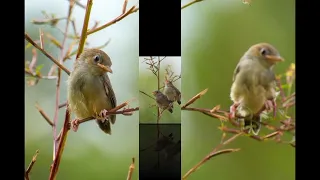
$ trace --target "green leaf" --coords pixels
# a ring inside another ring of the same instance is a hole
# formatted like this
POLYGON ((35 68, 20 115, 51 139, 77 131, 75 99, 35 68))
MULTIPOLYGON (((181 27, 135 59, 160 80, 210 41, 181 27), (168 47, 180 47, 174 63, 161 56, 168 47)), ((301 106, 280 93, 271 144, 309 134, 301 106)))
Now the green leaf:
POLYGON ((38 74, 39 75, 42 68, 43 68, 44 64, 41 64, 37 66, 35 70, 36 74, 38 74))
POLYGON ((288 89, 290 86, 287 84, 285 84, 281 86, 283 90, 284 89, 288 89))
POLYGON ((31 47, 32 46, 30 42, 29 41, 25 47, 25 50, 31 47))

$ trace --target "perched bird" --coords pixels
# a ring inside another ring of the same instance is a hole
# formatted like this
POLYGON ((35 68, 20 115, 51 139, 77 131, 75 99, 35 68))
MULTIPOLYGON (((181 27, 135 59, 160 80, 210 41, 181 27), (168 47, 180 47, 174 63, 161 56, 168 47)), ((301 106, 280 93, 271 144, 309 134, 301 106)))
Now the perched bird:
POLYGON ((166 80, 165 81, 164 94, 166 95, 169 100, 173 102, 176 101, 180 106, 181 102, 181 93, 172 83, 172 81, 166 80))
POLYGON ((74 69, 71 73, 68 79, 67 91, 68 91, 67 97, 68 101, 69 108, 71 112, 75 113, 77 119, 82 119, 90 117, 95 117, 100 129, 106 133, 111 135, 111 129, 110 120, 113 125, 116 120, 116 115, 112 115, 106 116, 106 111, 116 107, 116 98, 109 78, 106 72, 112 73, 111 67, 112 63, 109 56, 101 50, 97 49, 86 49, 75 62, 74 69))
POLYGON ((158 107, 163 111, 167 109, 170 113, 173 113, 173 108, 172 101, 168 100, 167 96, 166 96, 161 92, 157 90, 158 91, 154 91, 153 94, 156 98, 156 102, 158 107))
POLYGON ((275 87, 276 89, 275 75, 273 71, 274 65, 278 62, 285 61, 280 55, 277 49, 271 45, 267 43, 260 43, 254 45, 249 48, 247 52, 243 55, 236 67, 233 77, 233 82, 230 95, 231 99, 234 103, 230 108, 230 118, 234 118, 236 115, 236 111, 245 121, 245 126, 250 124, 255 126, 250 128, 255 135, 259 132, 261 124, 259 123, 260 119, 259 111, 260 112, 266 107, 267 110, 273 107, 274 116, 276 111, 276 106, 275 102, 276 94, 275 87))

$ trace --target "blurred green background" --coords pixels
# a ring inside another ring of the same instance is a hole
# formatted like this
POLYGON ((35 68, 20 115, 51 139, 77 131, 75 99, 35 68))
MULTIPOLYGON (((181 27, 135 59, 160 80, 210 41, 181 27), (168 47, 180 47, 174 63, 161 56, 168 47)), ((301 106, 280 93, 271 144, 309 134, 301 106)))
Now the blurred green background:
MULTIPOLYGON (((97 180, 106 179, 126 179, 129 167, 132 161, 132 157, 136 157, 136 168, 133 176, 133 180, 138 178, 139 161, 138 157, 139 153, 139 115, 136 111, 133 116, 128 116, 118 115, 116 122, 112 127, 112 136, 108 135, 102 132, 94 121, 81 124, 77 132, 70 131, 62 159, 58 174, 57 179, 83 179, 97 180)), ((113 74, 109 75, 113 88, 116 94, 118 104, 134 98, 138 99, 138 50, 138 30, 139 12, 131 15, 111 26, 88 37, 87 42, 89 43, 87 47, 95 47, 103 45, 110 39, 110 43, 103 49, 111 57, 113 74)), ((50 166, 52 162, 52 129, 41 116, 34 105, 36 101, 53 120, 55 101, 55 80, 40 80, 38 85, 30 87, 25 86, 25 167, 27 167, 33 155, 38 148, 40 151, 37 160, 32 170, 30 178, 33 180, 41 180, 48 179, 49 175, 50 166)), ((63 37, 61 32, 57 28, 52 28, 48 25, 35 25, 29 22, 34 19, 43 19, 44 17, 41 13, 42 9, 48 14, 53 13, 58 17, 66 17, 69 6, 69 1, 63 0, 48 1, 36 0, 25 0, 25 31, 35 40, 39 40, 39 28, 41 27, 45 34, 50 33, 60 41, 63 37)), ((109 1, 95 0, 92 7, 89 28, 93 27, 95 21, 99 21, 101 25, 106 23, 112 20, 121 14, 123 2, 115 0, 109 1)), ((77 32, 81 32, 85 10, 76 5, 72 16, 75 20, 77 32)), ((45 64, 41 71, 45 76, 53 63, 38 51, 38 65, 45 64)), ((58 59, 61 53, 54 45, 49 43, 49 39, 45 37, 45 49, 58 59)), ((66 102, 66 85, 67 75, 62 71, 63 77, 61 84, 61 102, 66 102)), ((58 129, 60 129, 63 123, 65 108, 62 108, 59 112, 58 129)), ((29 61, 32 59, 31 48, 26 50, 25 59, 29 61)), ((65 63, 69 70, 72 70, 72 66, 75 56, 65 63)), ((58 22, 57 27, 64 30, 66 22, 64 19, 58 22)), ((134 107, 138 106, 138 100, 131 102, 130 107, 134 107)), ((128 1, 128 9, 137 2, 133 1, 128 1)), ((69 29, 70 34, 73 34, 72 25, 69 29)), ((81 3, 86 4, 86 1, 80 1, 81 3)), ((66 45, 70 44, 69 40, 66 45)))
MULTIPOLYGON (((284 73, 291 63, 295 62, 295 0, 280 1, 276 0, 253 0, 251 6, 243 4, 240 0, 212 0, 197 3, 187 8, 182 11, 182 91, 183 103, 204 89, 209 88, 208 92, 191 106, 211 108, 220 103, 221 109, 228 110, 232 103, 229 97, 233 71, 241 56, 251 45, 262 42, 267 42, 275 46, 286 60, 275 68, 276 73, 284 73)), ((259 142, 247 137, 241 137, 227 146, 231 148, 242 148, 239 152, 218 156, 210 160, 188 178, 189 179, 247 180, 295 180, 295 149, 288 145, 271 142, 259 142)), ((202 159, 220 143, 221 131, 217 128, 220 124, 219 120, 208 117, 200 113, 182 111, 182 175, 202 159)))
MULTIPOLYGON (((139 90, 144 92, 153 97, 155 96, 151 93, 157 89, 157 77, 149 70, 150 66, 145 62, 145 58, 151 59, 149 57, 139 57, 139 90)), ((151 105, 156 105, 156 102, 154 100, 142 93, 139 93, 139 107, 140 105, 139 114, 139 119, 140 123, 157 123, 157 107, 155 106, 151 107, 151 105)), ((166 57, 161 61, 160 68, 160 87, 164 86, 165 79, 166 69, 174 73, 172 77, 176 75, 179 76, 181 73, 181 57, 166 57)), ((160 123, 181 123, 181 110, 178 103, 174 102, 173 114, 166 110, 162 114, 160 121, 160 123)), ((181 79, 176 80, 178 81, 173 82, 173 85, 181 91, 181 79)), ((154 62, 158 62, 158 56, 154 58, 154 62)), ((163 88, 159 91, 163 92, 163 88)), ((165 57, 159 57, 161 59, 165 57)))

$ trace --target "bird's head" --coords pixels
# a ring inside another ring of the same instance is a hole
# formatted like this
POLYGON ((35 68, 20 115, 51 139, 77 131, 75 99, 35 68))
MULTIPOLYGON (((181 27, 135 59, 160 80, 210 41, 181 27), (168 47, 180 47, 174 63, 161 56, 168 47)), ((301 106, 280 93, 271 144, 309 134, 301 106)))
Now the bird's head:
POLYGON ((269 68, 273 66, 277 63, 279 62, 283 62, 284 60, 280 55, 277 49, 270 44, 266 43, 260 43, 252 46, 249 49, 246 53, 247 56, 251 57, 252 60, 256 60, 260 62, 264 67, 269 68))
POLYGON ((81 57, 77 60, 82 62, 80 62, 80 63, 87 67, 90 72, 96 75, 102 75, 106 73, 106 72, 113 73, 112 68, 111 70, 112 63, 110 58, 104 51, 97 49, 87 49, 79 56, 81 57))
POLYGON ((153 91, 152 93, 155 97, 156 96, 161 93, 159 90, 155 90, 157 91, 153 91))

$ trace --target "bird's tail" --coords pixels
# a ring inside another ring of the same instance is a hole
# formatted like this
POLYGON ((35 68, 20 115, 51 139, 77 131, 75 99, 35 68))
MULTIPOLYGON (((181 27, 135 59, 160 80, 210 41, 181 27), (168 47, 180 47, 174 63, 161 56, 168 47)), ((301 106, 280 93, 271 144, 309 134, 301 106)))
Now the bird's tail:
POLYGON ((111 125, 109 120, 108 119, 104 121, 104 122, 100 120, 96 120, 97 123, 101 130, 107 134, 111 135, 111 125))
POLYGON ((174 101, 170 101, 169 99, 169 106, 167 107, 169 112, 172 113, 173 113, 173 105, 174 101))
POLYGON ((251 131, 254 135, 258 135, 259 132, 261 128, 261 119, 260 115, 258 116, 253 116, 252 120, 245 120, 245 127, 248 126, 249 126, 250 130, 249 132, 251 131))

